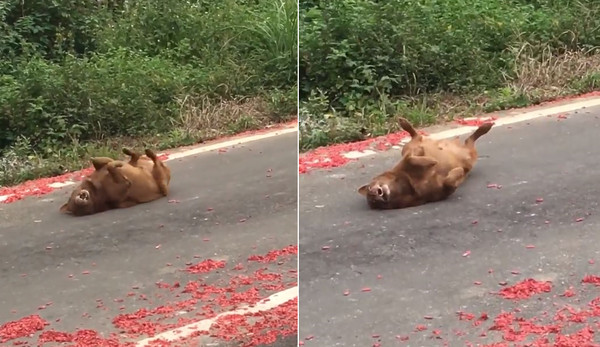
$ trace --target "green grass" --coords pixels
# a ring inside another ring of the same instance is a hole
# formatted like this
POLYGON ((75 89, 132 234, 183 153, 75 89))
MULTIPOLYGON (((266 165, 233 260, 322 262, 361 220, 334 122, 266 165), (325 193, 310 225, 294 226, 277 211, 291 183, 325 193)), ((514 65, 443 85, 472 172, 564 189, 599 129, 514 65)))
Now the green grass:
POLYGON ((307 1, 302 3, 300 13, 300 149, 305 150, 332 143, 356 140, 398 131, 397 117, 402 115, 418 125, 422 125, 514 107, 521 107, 564 96, 596 89, 600 67, 600 57, 596 48, 600 45, 600 3, 589 0, 572 1, 534 0, 443 1, 439 0, 373 2, 365 0, 342 0, 337 2, 307 1))
POLYGON ((0 124, 0 186, 13 184, 29 179, 57 174, 87 166, 89 157, 100 155, 119 155, 122 145, 162 148, 186 145, 294 119, 297 112, 297 13, 295 0, 227 0, 219 2, 207 1, 153 0, 131 3, 113 2, 110 8, 99 2, 59 0, 22 3, 16 0, 10 0, 0 5, 0 124))

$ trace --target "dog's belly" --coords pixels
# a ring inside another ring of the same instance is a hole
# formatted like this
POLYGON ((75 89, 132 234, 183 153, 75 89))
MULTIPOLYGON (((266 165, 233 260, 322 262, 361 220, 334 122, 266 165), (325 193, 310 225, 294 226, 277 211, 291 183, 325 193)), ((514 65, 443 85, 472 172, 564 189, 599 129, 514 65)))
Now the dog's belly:
POLYGON ((453 168, 461 167, 467 171, 469 171, 472 166, 469 150, 463 146, 458 145, 449 141, 445 141, 438 143, 432 143, 422 147, 424 147, 424 156, 429 156, 437 160, 439 162, 436 166, 438 174, 447 175, 453 168))

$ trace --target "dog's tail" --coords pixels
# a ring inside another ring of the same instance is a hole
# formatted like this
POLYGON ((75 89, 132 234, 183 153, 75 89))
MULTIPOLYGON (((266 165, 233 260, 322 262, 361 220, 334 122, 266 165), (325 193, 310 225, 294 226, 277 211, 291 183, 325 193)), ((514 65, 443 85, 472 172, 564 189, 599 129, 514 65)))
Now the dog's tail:
POLYGON ((399 123, 401 127, 404 131, 408 132, 411 137, 414 138, 419 136, 419 135, 408 120, 404 118, 400 117, 399 119, 399 123))
POLYGON ((482 136, 489 132, 493 125, 493 123, 489 122, 483 124, 477 128, 473 134, 468 137, 465 141, 465 145, 470 146, 474 146, 475 141, 482 136))

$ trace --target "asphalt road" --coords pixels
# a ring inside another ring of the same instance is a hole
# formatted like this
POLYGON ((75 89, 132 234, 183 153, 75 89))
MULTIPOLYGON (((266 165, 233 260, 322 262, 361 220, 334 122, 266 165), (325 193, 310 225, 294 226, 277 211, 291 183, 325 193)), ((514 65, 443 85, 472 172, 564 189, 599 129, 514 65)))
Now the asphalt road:
MULTIPOLYGON (((158 332, 210 317, 212 313, 225 312, 296 285, 297 237, 297 133, 291 133, 230 148, 166 162, 172 169, 171 193, 168 198, 122 210, 115 210, 87 217, 73 217, 59 214, 58 209, 67 199, 72 187, 65 188, 39 198, 30 198, 0 207, 0 325, 0 346, 11 346, 16 340, 36 347, 39 335, 52 330, 74 334, 77 330, 87 329, 87 336, 98 333, 106 340, 112 333, 121 343, 142 340, 152 331, 158 332), (5 325, 33 314, 38 315, 49 324, 31 337, 1 342, 13 325, 5 325), (273 257, 262 262, 249 260, 250 255, 267 255, 270 251, 273 257), (199 263, 196 273, 182 271, 199 263)), ((296 345, 296 334, 280 337, 274 343, 254 338, 283 329, 290 329, 296 311, 288 307, 286 312, 268 312, 261 318, 248 319, 246 325, 235 331, 243 323, 221 323, 201 339, 212 346, 239 345, 250 342, 254 345, 291 346, 296 345)), ((70 338, 81 345, 108 345, 106 341, 84 342, 84 332, 70 338)), ((198 346, 198 338, 173 344, 180 346, 198 346)))
POLYGON ((316 171, 300 176, 300 338, 305 346, 594 346, 600 336, 594 336, 600 314, 597 301, 598 289, 592 284, 581 282, 585 275, 600 275, 600 217, 597 212, 600 193, 600 108, 590 108, 564 119, 555 116, 494 128, 478 141, 480 160, 463 186, 446 201, 403 210, 371 211, 356 189, 380 172, 393 166, 399 158, 398 150, 363 158, 344 167, 328 171, 316 171), (521 282, 531 278, 540 282, 551 281, 551 292, 534 292, 546 284, 529 281, 532 295, 517 302, 498 294, 504 288, 507 296, 521 288, 521 295, 528 292, 521 282))

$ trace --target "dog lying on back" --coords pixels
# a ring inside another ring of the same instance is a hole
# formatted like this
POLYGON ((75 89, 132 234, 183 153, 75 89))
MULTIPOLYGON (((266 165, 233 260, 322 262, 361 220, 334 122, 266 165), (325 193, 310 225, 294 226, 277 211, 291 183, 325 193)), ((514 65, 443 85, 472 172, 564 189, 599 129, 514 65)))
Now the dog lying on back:
POLYGON ((80 216, 93 214, 116 208, 126 208, 142 203, 152 201, 167 195, 171 176, 170 170, 151 150, 146 150, 146 156, 142 156, 127 149, 123 149, 123 152, 131 157, 129 162, 122 161, 104 157, 92 158, 92 163, 95 169, 93 173, 84 179, 78 187, 74 189, 68 201, 60 207, 60 212, 80 216))
POLYGON ((482 125, 462 143, 457 136, 453 139, 435 140, 418 134, 409 122, 401 117, 400 122, 401 127, 410 134, 411 139, 402 149, 402 160, 389 171, 384 172, 376 177, 368 184, 362 186, 357 190, 361 195, 365 196, 370 207, 374 209, 397 209, 422 205, 426 203, 444 200, 454 193, 475 165, 478 155, 475 146, 476 140, 487 133, 494 124, 488 123, 482 125))

